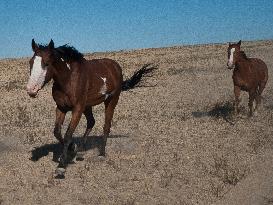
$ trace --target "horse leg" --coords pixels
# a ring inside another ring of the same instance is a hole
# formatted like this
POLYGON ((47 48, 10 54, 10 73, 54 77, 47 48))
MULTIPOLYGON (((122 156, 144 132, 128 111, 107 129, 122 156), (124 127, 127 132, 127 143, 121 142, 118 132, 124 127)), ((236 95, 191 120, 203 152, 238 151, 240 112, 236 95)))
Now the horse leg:
POLYGON ((253 102, 256 97, 256 90, 251 90, 249 93, 249 104, 248 102, 249 110, 249 116, 250 118, 253 114, 253 102))
MULTIPOLYGON (((85 132, 83 136, 83 140, 80 146, 79 151, 86 151, 87 138, 88 136, 95 124, 95 120, 92 112, 92 107, 87 107, 84 112, 84 114, 86 118, 87 122, 87 126, 85 132)), ((82 153, 78 153, 77 160, 83 160, 83 155, 82 153)))
POLYGON ((64 141, 63 152, 60 158, 60 161, 58 167, 56 171, 57 175, 57 178, 64 178, 64 176, 65 168, 67 167, 67 163, 68 149, 72 149, 75 153, 75 146, 73 142, 72 141, 72 136, 79 122, 83 112, 83 110, 81 106, 77 107, 75 107, 72 111, 72 115, 70 123, 66 132, 64 136, 64 141))
POLYGON ((256 103, 255 110, 257 113, 260 104, 261 104, 262 97, 261 96, 262 93, 265 87, 266 83, 267 82, 262 82, 257 89, 257 94, 255 99, 256 103))
POLYGON ((240 92, 241 90, 239 86, 234 86, 234 90, 235 100, 235 114, 238 114, 239 113, 239 109, 238 109, 240 101, 239 96, 240 98, 240 92))
POLYGON ((95 124, 95 120, 92 112, 92 107, 88 107, 84 112, 85 118, 86 116, 87 123, 87 127, 85 132, 83 136, 83 145, 85 146, 87 142, 87 138, 88 136, 95 124))
POLYGON ((61 111, 57 106, 56 109, 56 117, 54 131, 54 135, 57 140, 62 144, 64 143, 61 132, 61 129, 65 118, 66 112, 61 111))
POLYGON ((119 93, 118 95, 112 97, 108 100, 104 102, 105 106, 105 123, 103 129, 103 135, 102 142, 99 147, 99 156, 105 156, 105 149, 107 141, 107 137, 109 136, 111 125, 112 117, 113 119, 114 110, 118 102, 119 97, 119 93))

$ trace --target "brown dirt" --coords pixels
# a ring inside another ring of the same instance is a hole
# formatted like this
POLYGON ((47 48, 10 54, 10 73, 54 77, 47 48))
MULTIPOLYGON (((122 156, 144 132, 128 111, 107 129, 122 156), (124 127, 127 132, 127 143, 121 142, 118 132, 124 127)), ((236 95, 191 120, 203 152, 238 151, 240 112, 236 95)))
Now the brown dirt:
MULTIPOLYGON (((232 72, 226 68, 227 55, 226 53, 227 45, 210 45, 190 46, 88 54, 87 59, 108 57, 116 60, 122 65, 125 77, 130 75, 145 63, 157 63, 159 68, 152 78, 146 78, 145 85, 151 86, 138 88, 130 92, 122 93, 114 118, 111 135, 107 145, 107 157, 105 161, 97 160, 96 137, 102 133, 103 119, 103 105, 95 107, 96 124, 89 139, 89 149, 86 153, 84 161, 76 161, 68 167, 65 180, 54 179, 53 174, 57 164, 53 159, 59 148, 52 134, 55 114, 55 105, 51 95, 51 84, 42 90, 36 99, 29 98, 24 89, 28 76, 28 59, 5 59, 0 61, 0 91, 2 95, 0 99, 1 106, 0 119, 0 204, 148 204, 269 204, 273 203, 272 193, 273 189, 272 179, 273 141, 272 137, 273 129, 273 84, 271 76, 273 76, 273 41, 260 41, 256 42, 243 42, 243 48, 249 56, 262 58, 269 66, 269 82, 263 94, 263 105, 258 116, 251 119, 247 119, 247 94, 242 93, 241 114, 238 118, 231 114, 232 110, 233 96, 232 72)), ((85 122, 83 118, 74 135, 77 143, 85 130, 85 122)), ((67 115, 64 128, 66 128, 71 115, 67 115)))

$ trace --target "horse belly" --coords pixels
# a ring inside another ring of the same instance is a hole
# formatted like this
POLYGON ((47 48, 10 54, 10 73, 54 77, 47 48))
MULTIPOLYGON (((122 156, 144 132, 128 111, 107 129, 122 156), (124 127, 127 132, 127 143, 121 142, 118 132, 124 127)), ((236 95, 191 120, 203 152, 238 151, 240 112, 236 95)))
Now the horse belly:
POLYGON ((94 106, 100 104, 105 101, 105 97, 102 95, 88 95, 87 98, 86 106, 94 106))

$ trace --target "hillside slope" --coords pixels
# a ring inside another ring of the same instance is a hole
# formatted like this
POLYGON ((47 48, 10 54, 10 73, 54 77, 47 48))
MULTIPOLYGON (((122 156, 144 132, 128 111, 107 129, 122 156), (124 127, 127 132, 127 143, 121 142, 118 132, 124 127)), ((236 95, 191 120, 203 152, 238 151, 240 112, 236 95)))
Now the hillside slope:
MULTIPOLYGON (((102 133, 103 119, 103 105, 94 108, 96 123, 89 139, 89 149, 85 155, 85 160, 70 165, 67 171, 65 180, 57 180, 52 177, 57 164, 53 159, 59 148, 52 134, 55 117, 55 105, 51 95, 51 85, 46 86, 36 99, 29 98, 25 90, 29 72, 28 59, 8 59, 0 60, 0 91, 1 95, 0 126, 0 204, 169 204, 205 204, 222 203, 231 204, 228 200, 234 200, 234 193, 244 195, 252 178, 259 176, 259 164, 265 170, 269 161, 273 162, 273 156, 266 153, 272 153, 273 143, 272 137, 273 131, 273 41, 259 41, 255 42, 243 42, 242 47, 248 56, 262 58, 269 66, 269 82, 263 94, 263 106, 258 116, 251 119, 247 119, 247 94, 242 93, 241 114, 238 118, 231 115, 233 98, 232 72, 226 68, 227 56, 227 45, 211 45, 189 46, 103 53, 86 54, 87 59, 108 57, 116 60, 121 64, 125 78, 130 75, 144 64, 149 63, 157 64, 159 68, 152 78, 147 78, 144 83, 145 87, 136 88, 130 92, 123 92, 115 112, 111 135, 107 145, 107 157, 105 161, 99 161, 96 156, 96 138, 102 133)), ((74 135, 77 143, 85 130, 85 121, 83 117, 74 135)), ((265 201, 256 198, 260 203, 271 204, 273 199, 268 198, 268 193, 265 193, 265 201)), ((257 187, 251 185, 251 190, 273 190, 267 182, 266 189, 261 189, 257 182, 257 187)), ((64 127, 66 129, 70 116, 68 115, 64 127)))

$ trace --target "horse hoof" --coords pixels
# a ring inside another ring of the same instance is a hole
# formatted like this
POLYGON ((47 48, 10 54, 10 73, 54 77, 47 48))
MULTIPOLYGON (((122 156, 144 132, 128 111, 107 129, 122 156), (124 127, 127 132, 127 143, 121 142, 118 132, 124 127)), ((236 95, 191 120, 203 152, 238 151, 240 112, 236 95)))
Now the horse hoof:
POLYGON ((65 177, 65 169, 63 168, 57 168, 55 172, 56 176, 54 177, 57 179, 64 179, 65 177))
POLYGON ((65 179, 65 175, 57 175, 56 174, 55 179, 65 179))
POLYGON ((105 155, 99 155, 98 157, 98 161, 105 161, 106 158, 105 155))
POLYGON ((249 114, 248 117, 250 120, 253 116, 253 114, 249 114))
POLYGON ((82 153, 77 153, 76 160, 77 161, 83 161, 84 159, 84 154, 82 153))
POLYGON ((75 153, 79 152, 78 151, 78 147, 75 143, 71 143, 68 148, 68 152, 75 153))
POLYGON ((254 111, 253 116, 257 117, 258 116, 258 112, 256 111, 254 111))

